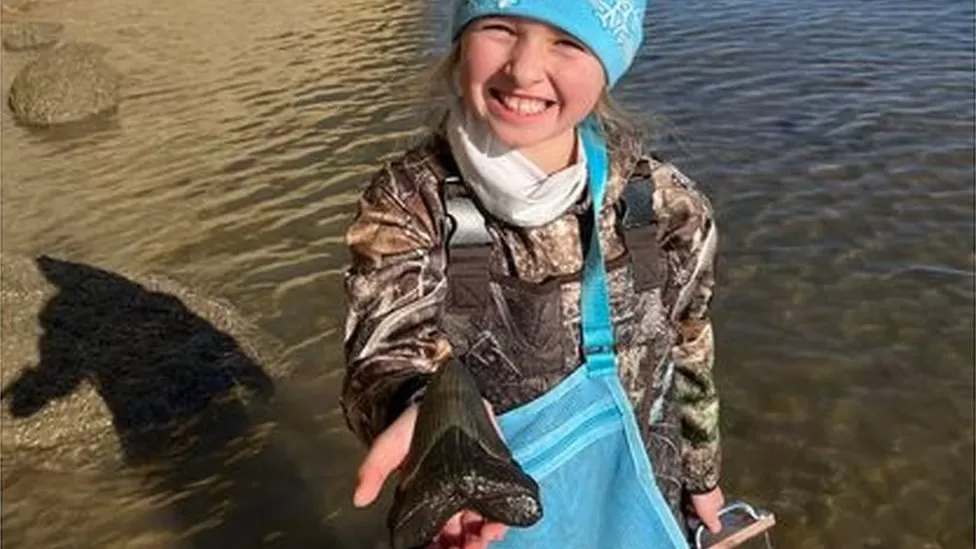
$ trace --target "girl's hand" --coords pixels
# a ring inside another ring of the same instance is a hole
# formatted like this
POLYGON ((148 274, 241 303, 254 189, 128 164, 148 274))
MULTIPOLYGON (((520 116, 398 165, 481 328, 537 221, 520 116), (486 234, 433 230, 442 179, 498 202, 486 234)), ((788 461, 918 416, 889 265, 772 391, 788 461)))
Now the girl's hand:
MULTIPOLYGON (((418 414, 418 405, 413 405, 405 410, 398 419, 377 437, 360 467, 353 499, 355 507, 363 507, 372 503, 378 496, 387 478, 400 467, 408 453, 418 414)), ((503 524, 489 522, 474 511, 462 511, 450 518, 431 545, 431 549, 484 549, 489 542, 500 540, 508 527, 503 524)), ((490 417, 495 421, 491 406, 485 402, 490 417)))
POLYGON ((722 526, 718 514, 724 505, 725 501, 724 495, 720 487, 717 486, 708 493, 692 495, 691 498, 692 506, 696 515, 705 525, 711 533, 716 534, 721 530, 722 526))

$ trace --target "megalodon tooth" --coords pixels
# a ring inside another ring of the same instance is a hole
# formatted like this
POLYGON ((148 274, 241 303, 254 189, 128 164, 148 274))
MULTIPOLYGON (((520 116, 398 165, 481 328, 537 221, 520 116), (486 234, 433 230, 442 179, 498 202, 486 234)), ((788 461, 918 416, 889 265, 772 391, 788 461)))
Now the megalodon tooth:
POLYGON ((449 360, 433 375, 420 406, 410 449, 401 469, 400 479, 388 517, 392 549, 413 549, 427 546, 454 514, 464 510, 476 511, 487 520, 517 527, 529 527, 542 518, 542 508, 538 484, 518 465, 489 416, 473 378, 465 366, 456 360, 449 360))

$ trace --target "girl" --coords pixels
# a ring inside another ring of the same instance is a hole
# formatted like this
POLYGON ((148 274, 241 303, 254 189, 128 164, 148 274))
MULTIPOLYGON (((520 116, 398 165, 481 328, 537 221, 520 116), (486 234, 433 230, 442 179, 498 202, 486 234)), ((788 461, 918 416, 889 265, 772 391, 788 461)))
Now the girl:
MULTIPOLYGON (((581 345, 581 278, 594 246, 601 254, 612 327, 611 352, 656 483, 678 523, 683 523, 683 498, 712 532, 720 528, 717 513, 724 503, 719 481, 718 399, 712 376, 713 348, 709 309, 713 288, 716 233, 710 202, 672 165, 641 153, 641 145, 607 94, 628 68, 642 39, 643 1, 632 0, 458 0, 453 23, 453 47, 444 74, 453 96, 449 112, 422 144, 381 168, 364 192, 356 219, 346 233, 353 260, 346 279, 349 308, 346 330, 347 373, 342 396, 343 409, 353 432, 371 448, 360 469, 353 503, 368 506, 406 455, 428 375, 451 358, 462 360, 474 375, 491 412, 499 417, 545 395, 593 357, 581 345), (589 126, 607 154, 605 189, 594 194, 592 175, 596 161, 583 144, 589 126)), ((451 518, 436 541, 440 546, 473 548, 501 538, 506 528, 467 511, 451 518)))

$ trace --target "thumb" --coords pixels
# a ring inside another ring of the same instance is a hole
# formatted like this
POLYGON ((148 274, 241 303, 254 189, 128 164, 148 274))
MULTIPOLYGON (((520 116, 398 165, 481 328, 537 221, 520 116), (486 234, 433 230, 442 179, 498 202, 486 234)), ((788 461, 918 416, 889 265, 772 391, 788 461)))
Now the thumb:
POLYGON ((718 514, 716 510, 711 510, 704 514, 701 518, 703 522, 712 534, 716 534, 720 532, 722 528, 721 522, 718 517, 718 514))
POLYGON ((417 406, 411 406, 401 414, 399 418, 377 437, 363 461, 358 471, 357 482, 353 498, 353 504, 357 507, 367 506, 377 498, 386 480, 402 463, 408 452, 414 429, 417 413, 417 406))
POLYGON ((716 534, 721 531, 722 526, 719 514, 724 503, 724 496, 719 488, 717 487, 707 494, 695 495, 692 496, 692 500, 694 512, 705 525, 711 533, 716 534))

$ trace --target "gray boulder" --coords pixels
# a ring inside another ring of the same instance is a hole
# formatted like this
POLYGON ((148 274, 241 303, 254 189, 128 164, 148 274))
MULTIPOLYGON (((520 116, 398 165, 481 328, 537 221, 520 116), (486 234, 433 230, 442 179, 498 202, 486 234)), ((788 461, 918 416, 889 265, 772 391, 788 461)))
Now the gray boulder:
POLYGON ((38 21, 8 24, 2 26, 3 46, 10 51, 18 51, 41 48, 53 45, 59 41, 64 28, 60 23, 38 21))
MULTIPOLYGON (((275 383, 291 374, 291 364, 283 358, 281 343, 264 333, 227 302, 201 295, 162 276, 120 274, 82 263, 47 257, 34 260, 4 253, 0 266, 3 283, 0 289, 0 354, 2 393, 0 452, 4 465, 21 464, 60 470, 145 463, 186 450, 202 435, 191 426, 216 417, 232 417, 239 422, 272 396, 275 383)), ((204 436, 227 421, 221 420, 205 428, 204 436)))
POLYGON ((104 48, 91 43, 67 43, 43 53, 24 67, 16 76, 11 87, 9 97, 10 106, 17 119, 23 124, 35 126, 48 126, 80 121, 99 115, 115 111, 120 99, 121 77, 103 58, 104 48))

